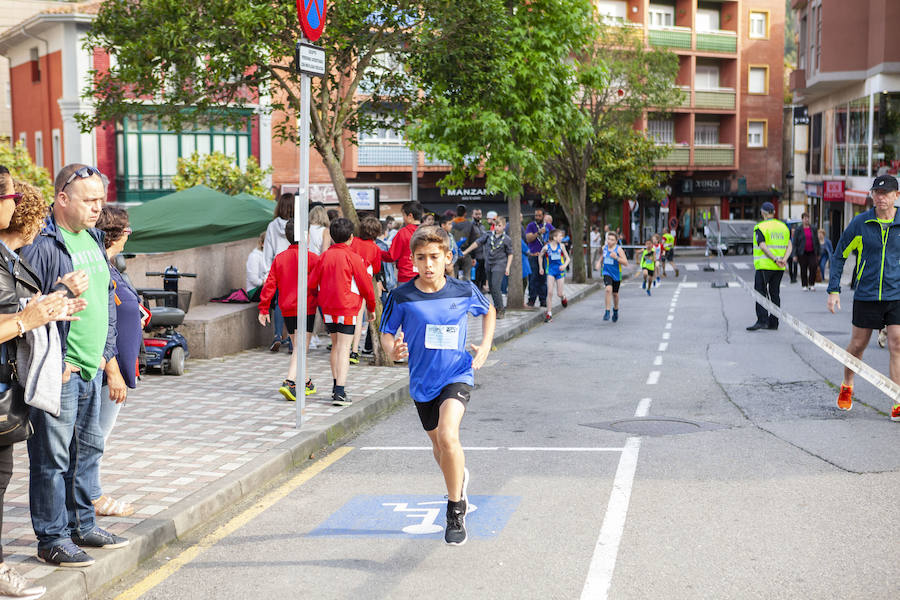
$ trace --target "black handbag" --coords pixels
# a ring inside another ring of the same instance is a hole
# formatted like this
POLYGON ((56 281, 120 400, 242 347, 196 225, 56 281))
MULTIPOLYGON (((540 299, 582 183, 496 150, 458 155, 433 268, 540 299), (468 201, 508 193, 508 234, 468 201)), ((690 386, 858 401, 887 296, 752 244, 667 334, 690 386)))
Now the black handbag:
POLYGON ((28 439, 33 434, 33 429, 29 419, 29 408, 25 401, 25 391, 16 378, 15 363, 8 361, 7 356, 7 344, 3 344, 0 353, 0 388, 6 387, 5 391, 0 391, 0 446, 8 446, 28 439))

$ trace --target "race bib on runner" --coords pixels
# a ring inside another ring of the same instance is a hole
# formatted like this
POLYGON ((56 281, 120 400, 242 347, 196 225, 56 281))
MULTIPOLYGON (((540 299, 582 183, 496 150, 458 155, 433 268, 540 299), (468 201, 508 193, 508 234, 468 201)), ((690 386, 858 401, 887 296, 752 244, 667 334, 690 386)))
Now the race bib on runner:
POLYGON ((445 349, 450 349, 454 350, 458 349, 459 325, 439 325, 429 324, 426 326, 425 339, 425 347, 428 349, 434 349, 438 350, 445 349))

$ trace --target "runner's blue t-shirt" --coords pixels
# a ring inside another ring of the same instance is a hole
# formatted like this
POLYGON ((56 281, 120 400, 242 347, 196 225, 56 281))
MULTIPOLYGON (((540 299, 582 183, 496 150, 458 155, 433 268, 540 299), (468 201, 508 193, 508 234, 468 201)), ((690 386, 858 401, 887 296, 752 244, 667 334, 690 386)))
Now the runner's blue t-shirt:
POLYGON ((381 332, 395 335, 401 327, 409 350, 410 392, 413 399, 419 403, 434 400, 445 386, 457 382, 474 385, 474 375, 471 356, 466 350, 467 314, 478 316, 486 314, 490 308, 490 304, 472 282, 447 277, 445 286, 437 292, 425 293, 416 288, 414 280, 404 283, 390 292, 383 310, 381 332))

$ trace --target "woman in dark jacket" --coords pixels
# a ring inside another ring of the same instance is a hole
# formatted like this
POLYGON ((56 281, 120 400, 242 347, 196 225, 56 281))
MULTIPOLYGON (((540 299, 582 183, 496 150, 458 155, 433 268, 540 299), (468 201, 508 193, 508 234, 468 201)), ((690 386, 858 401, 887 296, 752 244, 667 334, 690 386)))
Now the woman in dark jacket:
MULTIPOLYGON (((104 243, 110 264, 110 275, 115 287, 117 323, 116 356, 108 361, 104 373, 104 382, 101 388, 100 423, 105 445, 114 426, 119 411, 127 396, 127 390, 136 388, 138 354, 142 345, 142 330, 140 306, 137 292, 112 264, 114 257, 121 253, 131 231, 127 213, 124 209, 106 206, 102 210, 95 227, 104 233, 104 243)), ((134 513, 134 506, 103 494, 99 476, 91 495, 97 515, 127 517, 134 513)))
POLYGON ((798 263, 800 270, 801 285, 805 290, 814 291, 815 277, 821 251, 819 239, 816 229, 811 227, 809 214, 805 212, 801 215, 802 221, 796 228, 792 238, 793 260, 798 263))
MULTIPOLYGON (((38 192, 26 184, 14 183, 5 167, 0 167, 0 256, 3 262, 0 273, 0 341, 7 357, 16 357, 16 340, 22 338, 27 331, 43 326, 52 321, 65 318, 67 314, 83 307, 83 301, 75 302, 67 300, 63 292, 56 292, 40 299, 32 299, 41 292, 40 281, 31 266, 17 255, 17 250, 32 241, 39 231, 46 213, 46 205, 38 192), (20 311, 20 299, 31 299, 24 308, 20 311)), ((0 549, 0 596, 37 598, 45 592, 44 586, 33 586, 18 572, 3 561, 2 549, 0 549)), ((2 526, 2 506, 3 496, 12 474, 13 462, 13 445, 0 446, 0 526, 2 526)), ((0 387, 4 392, 12 382, 4 369, 4 376, 0 380, 0 387)))

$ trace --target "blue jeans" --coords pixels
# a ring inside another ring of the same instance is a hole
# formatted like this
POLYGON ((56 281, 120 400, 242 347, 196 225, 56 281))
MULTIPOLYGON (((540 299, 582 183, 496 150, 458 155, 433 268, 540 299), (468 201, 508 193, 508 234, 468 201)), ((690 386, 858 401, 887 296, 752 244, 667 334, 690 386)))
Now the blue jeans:
POLYGON ((285 339, 286 335, 284 319, 280 310, 278 303, 278 293, 276 291, 272 299, 272 304, 271 304, 273 312, 272 320, 274 328, 274 339, 285 339))
POLYGON ((77 372, 72 374, 70 380, 62 385, 60 416, 55 417, 39 409, 31 408, 30 417, 35 433, 27 442, 30 465, 29 497, 32 522, 40 549, 48 548, 70 538, 74 532, 84 536, 95 528, 94 506, 91 501, 90 490, 98 475, 99 459, 103 450, 103 435, 99 425, 101 375, 99 371, 92 381, 84 381, 77 372))
MULTIPOLYGON (((104 447, 101 451, 101 458, 105 448, 105 444, 108 440, 122 405, 110 400, 109 395, 109 386, 104 384, 101 388, 100 399, 99 418, 99 425, 104 447)), ((100 480, 100 470, 99 463, 96 472, 97 476, 91 485, 90 496, 92 500, 96 500, 102 496, 102 488, 100 480)))

